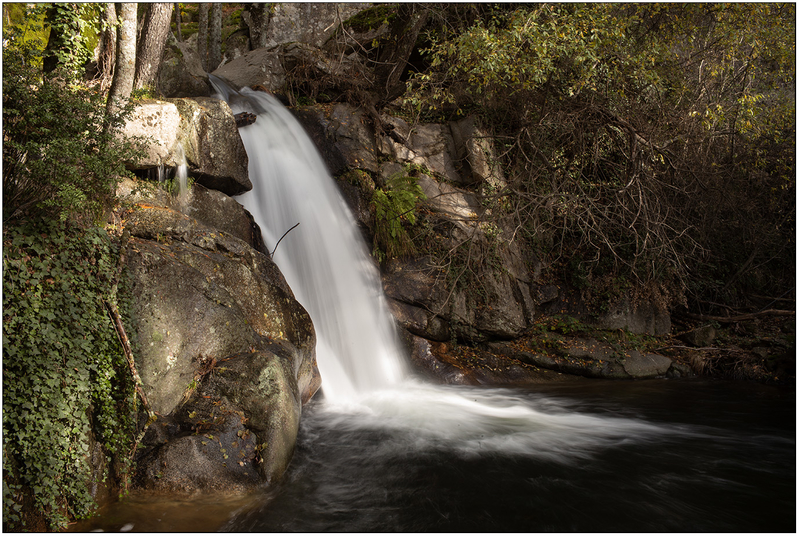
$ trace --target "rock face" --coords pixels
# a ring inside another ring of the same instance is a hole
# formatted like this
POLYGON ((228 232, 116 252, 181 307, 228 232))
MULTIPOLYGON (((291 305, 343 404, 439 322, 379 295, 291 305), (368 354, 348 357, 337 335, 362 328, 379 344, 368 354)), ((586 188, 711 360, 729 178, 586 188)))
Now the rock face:
MULTIPOLYGON (((498 261, 492 266, 482 266, 479 276, 479 291, 466 283, 453 289, 446 286, 447 277, 433 258, 394 259, 383 268, 383 283, 388 296, 395 301, 393 308, 401 325, 413 333, 436 341, 453 334, 460 338, 474 341, 518 336, 531 325, 535 312, 535 304, 532 298, 530 266, 535 269, 537 261, 519 240, 508 240, 512 233, 480 222, 484 209, 475 193, 453 185, 474 182, 475 172, 468 168, 468 182, 463 178, 454 155, 470 155, 473 168, 496 181, 502 179, 485 160, 491 152, 487 140, 475 141, 480 133, 475 127, 458 126, 457 145, 450 126, 427 124, 411 127, 403 119, 384 114, 380 117, 382 126, 378 135, 363 111, 347 104, 338 104, 331 106, 306 107, 296 113, 315 142, 332 173, 342 174, 354 168, 374 177, 374 184, 383 185, 393 174, 413 174, 427 197, 423 217, 443 249, 474 248, 475 256, 490 254, 498 261)), ((361 200, 342 179, 341 186, 349 203, 362 226, 374 225, 373 220, 363 215, 362 206, 369 206, 373 188, 361 186, 361 200)))
POLYGON ((139 162, 127 164, 129 168, 141 170, 166 166, 174 167, 181 163, 180 148, 184 152, 190 175, 199 183, 230 195, 240 194, 252 188, 248 173, 248 158, 243 144, 236 128, 235 118, 227 103, 218 99, 206 97, 163 100, 147 100, 138 105, 133 115, 125 126, 124 135, 128 137, 141 137, 149 140, 144 158, 139 162))
POLYGON ((176 210, 178 203, 160 189, 148 194, 136 191, 134 183, 126 182, 119 191, 137 206, 122 223, 130 234, 126 261, 135 300, 129 318, 136 331, 130 333, 136 361, 150 405, 160 417, 145 436, 137 476, 140 487, 167 492, 195 492, 213 490, 243 490, 280 477, 292 456, 302 404, 310 399, 321 384, 315 361, 315 334, 309 315, 294 298, 282 275, 269 257, 257 250, 263 246, 247 212, 226 195, 195 186, 182 213, 176 210))
POLYGON ((278 3, 274 7, 268 22, 265 46, 294 42, 301 42, 320 48, 329 38, 335 34, 340 22, 345 20, 367 7, 369 3, 278 3))
POLYGON ((671 320, 668 312, 652 303, 645 303, 632 306, 629 299, 623 299, 599 318, 596 325, 602 329, 625 329, 634 333, 644 333, 658 336, 668 334, 671 330, 671 320))

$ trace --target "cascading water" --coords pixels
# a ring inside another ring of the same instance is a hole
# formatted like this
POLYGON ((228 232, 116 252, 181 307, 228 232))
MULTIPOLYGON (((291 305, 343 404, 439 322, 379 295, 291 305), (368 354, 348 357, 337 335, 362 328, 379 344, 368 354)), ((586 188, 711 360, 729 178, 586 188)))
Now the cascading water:
POLYGON ((386 306, 378 273, 357 230, 354 220, 313 144, 297 121, 273 96, 244 88, 241 93, 233 92, 216 78, 216 85, 235 113, 246 111, 258 115, 256 123, 239 129, 249 160, 249 173, 254 186, 252 191, 238 197, 261 227, 267 247, 274 248, 285 232, 299 223, 280 243, 273 256, 300 303, 308 310, 317 333, 317 359, 326 399, 341 399, 384 388, 395 383, 404 376, 402 353, 391 316, 386 306))

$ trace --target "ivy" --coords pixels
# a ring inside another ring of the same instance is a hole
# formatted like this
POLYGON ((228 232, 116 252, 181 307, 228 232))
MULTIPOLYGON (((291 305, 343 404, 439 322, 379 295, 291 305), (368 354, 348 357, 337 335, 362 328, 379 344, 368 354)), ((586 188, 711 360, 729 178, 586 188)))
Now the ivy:
POLYGON ((40 512, 51 531, 65 528, 68 519, 88 516, 95 506, 87 486, 92 480, 88 449, 92 440, 99 441, 116 462, 115 474, 104 476, 125 477, 125 463, 134 431, 133 385, 126 372, 126 363, 113 327, 103 307, 102 299, 107 296, 117 275, 118 252, 104 230, 98 228, 80 229, 57 223, 38 222, 4 229, 3 243, 3 505, 4 527, 13 530, 24 528, 27 517, 22 512, 40 512))

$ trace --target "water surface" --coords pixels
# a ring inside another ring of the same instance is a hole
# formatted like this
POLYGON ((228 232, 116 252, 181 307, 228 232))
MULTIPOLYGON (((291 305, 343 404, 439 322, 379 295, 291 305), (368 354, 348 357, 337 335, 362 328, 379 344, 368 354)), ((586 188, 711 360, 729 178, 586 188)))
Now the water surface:
POLYGON ((653 532, 795 532, 795 392, 767 386, 727 382, 653 380, 634 382, 603 381, 538 386, 533 390, 422 386, 411 381, 347 405, 315 402, 305 408, 295 456, 283 482, 269 490, 210 507, 208 501, 172 503, 139 497, 132 505, 108 510, 90 526, 95 529, 118 530, 125 524, 134 531, 150 531, 407 532, 438 531, 479 532, 653 532))

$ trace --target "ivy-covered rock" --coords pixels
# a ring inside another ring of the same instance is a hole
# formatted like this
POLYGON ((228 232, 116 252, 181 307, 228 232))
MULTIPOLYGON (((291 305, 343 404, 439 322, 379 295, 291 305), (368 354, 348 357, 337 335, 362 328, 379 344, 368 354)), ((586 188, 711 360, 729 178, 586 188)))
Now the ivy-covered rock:
POLYGON ((88 516, 102 499, 126 484, 128 471, 127 456, 134 443, 133 386, 125 358, 105 306, 112 299, 126 312, 124 279, 120 279, 118 250, 104 230, 42 222, 4 229, 3 237, 3 530, 54 531, 64 529, 68 520, 88 516))

